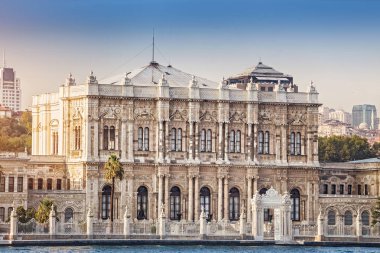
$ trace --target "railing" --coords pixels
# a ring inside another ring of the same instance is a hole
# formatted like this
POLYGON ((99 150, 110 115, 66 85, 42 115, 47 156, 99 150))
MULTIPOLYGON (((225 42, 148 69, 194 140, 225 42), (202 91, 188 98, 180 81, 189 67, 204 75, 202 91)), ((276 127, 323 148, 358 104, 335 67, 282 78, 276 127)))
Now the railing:
POLYGON ((132 225, 131 233, 134 234, 142 234, 149 235, 156 234, 158 226, 158 224, 156 221, 152 220, 142 220, 138 221, 135 221, 132 225))
POLYGON ((355 228, 352 226, 345 225, 344 228, 344 235, 353 236, 355 235, 355 228))
POLYGON ((74 223, 57 223, 57 234, 62 235, 70 235, 85 234, 87 225, 85 221, 80 221, 82 222, 74 223))
POLYGON ((48 222, 44 223, 40 223, 35 220, 36 219, 32 219, 25 223, 23 223, 18 221, 17 224, 17 228, 18 234, 22 235, 35 234, 48 234, 49 232, 49 224, 48 222))
POLYGON ((302 224, 298 225, 293 225, 293 235, 296 236, 316 236, 317 234, 317 226, 315 225, 302 224))
POLYGON ((337 235, 337 227, 334 225, 328 225, 327 228, 327 235, 331 236, 332 235, 337 235))

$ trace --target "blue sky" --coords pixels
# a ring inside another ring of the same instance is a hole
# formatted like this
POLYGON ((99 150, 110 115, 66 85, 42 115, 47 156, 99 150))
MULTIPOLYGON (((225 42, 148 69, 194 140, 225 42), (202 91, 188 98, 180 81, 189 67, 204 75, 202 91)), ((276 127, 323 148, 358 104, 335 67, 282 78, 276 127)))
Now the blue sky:
POLYGON ((148 63, 151 58, 151 35, 154 27, 156 35, 156 59, 162 64, 170 64, 182 70, 217 81, 257 64, 260 57, 265 64, 294 76, 295 81, 303 90, 313 80, 320 94, 320 101, 329 106, 350 110, 353 104, 367 103, 374 104, 380 109, 380 82, 377 74, 380 69, 380 1, 370 0, 318 0, 314 1, 298 0, 236 1, 142 0, 131 1, 111 0, 32 0, 2 0, 0 11, 0 48, 5 48, 7 65, 14 67, 22 82, 24 107, 31 104, 31 95, 55 91, 71 71, 79 83, 83 81, 91 70, 100 78, 128 71, 148 63))

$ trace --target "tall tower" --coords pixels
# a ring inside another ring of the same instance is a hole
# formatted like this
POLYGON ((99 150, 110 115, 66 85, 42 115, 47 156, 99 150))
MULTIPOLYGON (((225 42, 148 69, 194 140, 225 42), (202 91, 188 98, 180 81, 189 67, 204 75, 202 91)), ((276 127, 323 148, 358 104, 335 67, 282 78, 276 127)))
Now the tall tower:
POLYGON ((13 110, 14 111, 20 111, 21 107, 21 95, 20 80, 16 77, 16 73, 13 68, 6 67, 5 60, 5 53, 3 53, 3 65, 0 69, 0 104, 9 108, 13 110))

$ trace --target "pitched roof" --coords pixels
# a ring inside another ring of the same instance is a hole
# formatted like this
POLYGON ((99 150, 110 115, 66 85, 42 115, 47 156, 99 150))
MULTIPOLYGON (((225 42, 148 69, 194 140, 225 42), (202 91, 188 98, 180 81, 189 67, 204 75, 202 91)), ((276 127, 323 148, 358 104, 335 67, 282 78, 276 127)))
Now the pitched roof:
MULTIPOLYGON (((167 81, 170 87, 188 87, 189 83, 192 79, 193 75, 182 71, 171 66, 164 66, 159 64, 155 62, 151 62, 149 65, 136 69, 128 73, 128 78, 130 78, 133 85, 138 86, 153 86, 157 85, 164 74, 167 81)), ((124 83, 125 73, 108 78, 99 81, 100 84, 108 84, 123 85, 124 83)), ((200 88, 218 88, 218 83, 201 77, 195 76, 196 79, 200 88)))
POLYGON ((248 76, 261 77, 269 77, 267 76, 276 77, 292 77, 290 76, 278 71, 271 67, 266 65, 261 62, 259 62, 257 66, 253 67, 251 67, 247 69, 241 73, 235 76, 236 77, 248 76))

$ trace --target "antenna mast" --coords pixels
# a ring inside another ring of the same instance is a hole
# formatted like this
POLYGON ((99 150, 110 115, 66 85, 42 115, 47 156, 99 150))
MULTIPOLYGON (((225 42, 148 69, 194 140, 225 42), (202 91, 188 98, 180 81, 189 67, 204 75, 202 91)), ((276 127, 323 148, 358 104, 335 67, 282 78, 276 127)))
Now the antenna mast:
POLYGON ((154 27, 153 30, 153 36, 152 41, 153 39, 152 53, 152 62, 154 62, 155 50, 155 44, 154 31, 154 27))

